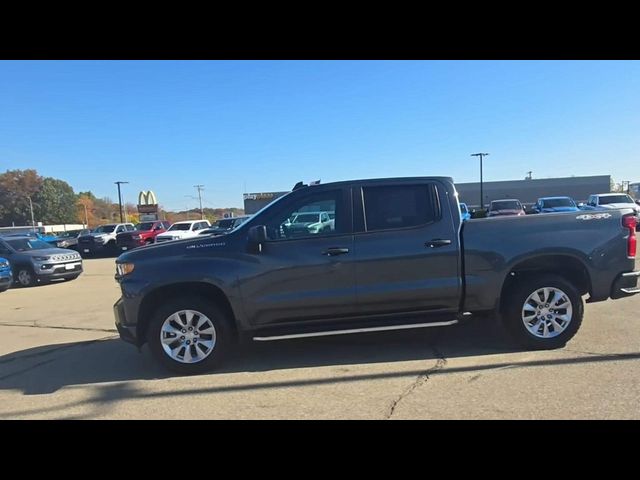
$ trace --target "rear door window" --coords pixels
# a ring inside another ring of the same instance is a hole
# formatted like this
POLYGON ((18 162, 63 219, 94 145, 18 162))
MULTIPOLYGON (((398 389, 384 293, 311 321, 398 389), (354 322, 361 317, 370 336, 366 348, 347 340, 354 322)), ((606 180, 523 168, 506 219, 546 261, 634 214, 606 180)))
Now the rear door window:
POLYGON ((415 227, 428 224, 437 220, 440 215, 436 188, 434 184, 422 184, 418 185, 403 185, 363 187, 365 226, 366 231, 379 231, 415 227))

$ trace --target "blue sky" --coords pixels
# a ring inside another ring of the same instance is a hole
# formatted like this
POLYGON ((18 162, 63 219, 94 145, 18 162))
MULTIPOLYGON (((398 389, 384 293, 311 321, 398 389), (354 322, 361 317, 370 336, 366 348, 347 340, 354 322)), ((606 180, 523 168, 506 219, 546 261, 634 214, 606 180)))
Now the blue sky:
POLYGON ((131 182, 124 186, 125 200, 135 202, 139 189, 154 189, 161 204, 172 210, 196 207, 194 184, 204 184, 205 207, 242 207, 242 193, 290 189, 297 181, 331 181, 392 176, 447 175, 462 183, 479 179, 478 160, 468 155, 478 151, 491 153, 484 163, 484 180, 519 179, 532 169, 534 178, 579 175, 611 174, 615 180, 640 181, 640 61, 25 61, 0 61, 0 170, 34 168, 41 174, 67 180, 77 191, 86 190, 117 200, 116 179, 131 182))

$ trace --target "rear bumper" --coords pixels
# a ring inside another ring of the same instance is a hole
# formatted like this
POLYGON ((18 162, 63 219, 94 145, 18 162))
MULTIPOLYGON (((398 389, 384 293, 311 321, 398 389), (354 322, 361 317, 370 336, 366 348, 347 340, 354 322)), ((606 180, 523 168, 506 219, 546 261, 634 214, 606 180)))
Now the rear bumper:
POLYGON ((612 287, 611 296, 612 299, 624 298, 625 297, 640 293, 640 286, 638 286, 640 275, 640 271, 634 271, 630 272, 626 272, 619 275, 614 282, 612 287))

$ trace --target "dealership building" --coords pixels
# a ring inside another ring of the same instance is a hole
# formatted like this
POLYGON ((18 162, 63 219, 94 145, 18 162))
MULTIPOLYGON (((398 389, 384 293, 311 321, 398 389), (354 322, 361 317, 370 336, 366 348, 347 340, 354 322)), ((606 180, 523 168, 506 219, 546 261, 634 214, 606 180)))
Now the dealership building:
MULTIPOLYGON (((483 182, 483 194, 485 207, 493 200, 506 199, 519 199, 523 204, 528 205, 534 204, 539 197, 560 196, 569 196, 577 202, 585 202, 591 194, 611 192, 611 175, 600 175, 598 176, 580 176, 557 178, 549 178, 483 182)), ((465 203, 471 208, 478 208, 480 203, 480 182, 472 183, 456 183, 456 188, 458 192, 460 201, 465 203)))
MULTIPOLYGON (((483 181, 483 194, 485 207, 493 200, 512 198, 519 199, 524 205, 533 205, 539 197, 558 196, 570 196, 577 202, 585 202, 590 194, 610 192, 611 186, 611 175, 600 175, 598 176, 578 176, 559 178, 549 178, 503 181, 483 181)), ((244 193, 244 209, 246 214, 253 214, 277 198, 289 192, 244 193)), ((478 208, 480 203, 480 182, 471 183, 456 183, 460 201, 466 203, 471 208, 478 208)))

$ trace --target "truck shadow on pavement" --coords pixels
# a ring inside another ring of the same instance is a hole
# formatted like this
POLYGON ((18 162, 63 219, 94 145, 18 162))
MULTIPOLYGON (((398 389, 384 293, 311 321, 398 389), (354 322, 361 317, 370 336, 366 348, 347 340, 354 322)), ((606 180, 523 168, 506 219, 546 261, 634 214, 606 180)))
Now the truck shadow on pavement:
MULTIPOLYGON (((419 360, 429 361, 439 358, 438 348, 446 349, 446 355, 463 356, 491 354, 516 351, 496 321, 483 321, 452 327, 372 333, 270 342, 249 342, 239 345, 220 368, 206 375, 268 371, 297 368, 397 362, 419 360)), ((41 346, 11 353, 0 357, 0 390, 16 389, 28 394, 42 394, 51 393, 65 386, 124 381, 158 379, 176 376, 157 365, 145 345, 140 354, 136 348, 122 341, 115 334, 99 340, 41 346)))
MULTIPOLYGON (((254 390, 319 383, 355 381, 422 375, 441 359, 501 354, 522 351, 515 347, 497 322, 493 320, 474 320, 466 324, 446 328, 376 333, 261 343, 255 341, 242 346, 216 371, 202 375, 208 377, 241 372, 263 372, 287 369, 332 366, 352 366, 318 379, 264 382, 224 385, 158 393, 146 393, 135 386, 125 384, 96 386, 100 392, 98 401, 106 403, 124 399, 166 395, 182 395, 239 390, 254 390), (380 373, 357 372, 357 365, 400 362, 425 361, 425 365, 409 371, 389 369, 380 373)), ((110 336, 99 340, 43 346, 16 352, 0 357, 0 391, 9 390, 19 391, 26 395, 50 394, 64 387, 83 386, 108 382, 126 382, 138 380, 167 379, 176 376, 159 367, 145 347, 141 353, 115 336, 110 336)), ((456 373, 514 366, 539 366, 547 364, 636 359, 640 358, 640 353, 559 359, 539 360, 509 364, 475 364, 471 366, 439 369, 438 374, 456 373)), ((13 414, 0 414, 3 419, 13 414)))

